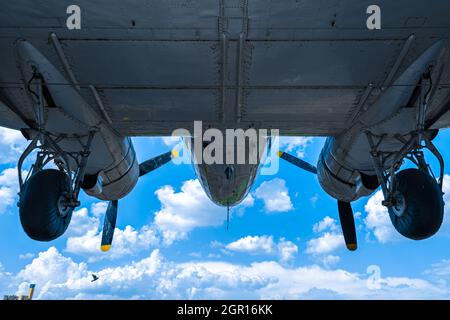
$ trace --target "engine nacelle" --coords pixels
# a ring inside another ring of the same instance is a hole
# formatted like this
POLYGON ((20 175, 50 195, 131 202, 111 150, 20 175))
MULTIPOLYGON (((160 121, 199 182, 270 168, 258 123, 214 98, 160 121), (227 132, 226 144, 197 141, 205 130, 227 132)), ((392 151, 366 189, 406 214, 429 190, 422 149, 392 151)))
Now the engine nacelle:
POLYGON ((368 175, 356 170, 343 165, 345 159, 341 159, 343 156, 337 156, 338 143, 335 138, 328 138, 322 151, 317 166, 319 183, 326 192, 334 198, 342 201, 349 202, 354 201, 362 197, 372 194, 379 186, 378 180, 376 176, 368 175))
MULTIPOLYGON (((108 145, 111 149, 111 144, 116 144, 115 152, 111 153, 114 157, 114 161, 112 165, 94 175, 86 175, 82 186, 84 190, 88 195, 93 196, 101 200, 116 200, 124 197, 132 191, 138 180, 139 176, 139 166, 133 146, 130 138, 125 138, 121 141, 109 141, 108 145), (116 151, 120 149, 120 153, 116 151)), ((95 157, 95 153, 91 156, 95 157)))

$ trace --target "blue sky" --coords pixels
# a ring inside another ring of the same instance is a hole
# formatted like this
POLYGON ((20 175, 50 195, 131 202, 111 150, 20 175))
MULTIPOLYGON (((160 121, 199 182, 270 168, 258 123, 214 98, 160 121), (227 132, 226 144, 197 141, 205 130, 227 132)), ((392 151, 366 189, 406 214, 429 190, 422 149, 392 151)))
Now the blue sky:
MULTIPOLYGON (((105 204, 82 194, 82 205, 74 214, 71 225, 64 236, 52 243, 38 243, 27 238, 20 226, 17 206, 16 160, 25 143, 19 133, 1 128, 0 135, 0 277, 0 295, 25 291, 29 283, 37 283, 36 297, 42 299, 99 299, 108 298, 131 299, 214 299, 218 298, 233 299, 252 298, 309 299, 450 298, 450 257, 448 246, 450 239, 450 220, 448 211, 441 231, 432 239, 416 242, 399 237, 391 225, 386 210, 380 205, 381 193, 354 203, 359 243, 359 251, 349 252, 345 249, 338 221, 335 201, 322 191, 315 176, 282 162, 277 176, 258 176, 249 196, 240 207, 233 208, 229 231, 226 227, 226 209, 214 206, 202 191, 191 166, 170 164, 142 178, 130 195, 120 201, 117 228, 112 249, 106 254, 99 251, 100 233, 105 204), (91 284, 91 273, 97 273, 101 279, 91 284)), ((283 148, 316 164, 324 138, 291 138, 284 141, 283 148)), ((170 149, 163 138, 134 138, 134 144, 140 162, 170 149)), ((435 141, 448 163, 450 159, 450 131, 443 131, 435 141)), ((444 188, 450 191, 450 175, 444 188)))

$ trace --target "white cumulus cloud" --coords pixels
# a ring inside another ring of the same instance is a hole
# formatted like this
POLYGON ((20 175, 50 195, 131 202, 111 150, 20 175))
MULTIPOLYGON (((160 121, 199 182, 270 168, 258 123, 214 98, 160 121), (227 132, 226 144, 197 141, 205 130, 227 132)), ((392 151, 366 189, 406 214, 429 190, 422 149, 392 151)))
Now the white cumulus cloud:
POLYGON ((50 247, 47 251, 40 252, 36 258, 22 270, 18 273, 17 278, 21 283, 18 291, 24 293, 29 283, 34 283, 38 286, 39 290, 37 298, 44 297, 47 299, 59 299, 59 293, 55 292, 55 288, 63 286, 77 286, 81 279, 86 278, 88 274, 87 265, 84 263, 75 263, 71 259, 64 256, 54 247, 50 247))
POLYGON ((217 226, 222 225, 226 218, 226 209, 218 206, 211 202, 202 188, 198 179, 194 180, 189 180, 183 183, 180 192, 176 192, 172 186, 165 186, 154 192, 161 203, 161 209, 155 213, 154 223, 157 229, 162 233, 164 241, 168 245, 177 240, 186 239, 189 233, 195 228, 217 226))
POLYGON ((19 255, 19 259, 23 260, 27 260, 31 259, 35 257, 35 254, 31 253, 24 253, 26 254, 21 254, 19 255))
POLYGON ((10 295, 15 293, 15 292, 10 290, 15 290, 13 280, 12 282, 13 274, 11 273, 6 271, 1 262, 0 263, 0 297, 2 297, 5 295, 10 295))
POLYGON ((239 252, 243 252, 257 254, 263 253, 268 254, 272 254, 274 251, 276 246, 272 236, 267 236, 248 236, 235 241, 227 245, 226 248, 229 250, 239 252))
POLYGON ((326 216, 320 221, 315 224, 313 228, 314 233, 319 234, 319 236, 308 241, 307 244, 306 253, 312 255, 320 260, 325 265, 329 265, 337 263, 339 261, 338 257, 334 256, 329 256, 330 253, 344 246, 345 242, 340 230, 338 223, 336 220, 328 216, 326 216))
POLYGON ((335 265, 340 261, 340 257, 335 255, 325 255, 321 260, 322 264, 327 268, 329 268, 335 265))
POLYGON ((288 262, 292 260, 297 255, 298 251, 298 247, 294 243, 283 238, 280 239, 278 243, 274 241, 273 236, 261 235, 263 236, 247 236, 239 239, 226 245, 225 248, 230 251, 244 253, 255 255, 273 255, 278 256, 279 260, 283 262, 288 262))
POLYGON ((180 137, 172 136, 168 136, 166 137, 161 137, 162 142, 167 146, 172 147, 177 145, 178 144, 182 143, 182 139, 180 137))
POLYGON ((293 209, 293 205, 290 198, 287 186, 285 180, 279 178, 275 178, 275 179, 268 181, 263 182, 255 191, 254 194, 257 199, 261 199, 264 203, 265 212, 270 213, 286 212, 293 209))
POLYGON ((281 238, 277 246, 278 250, 278 254, 281 262, 288 262, 294 259, 298 252, 298 246, 294 244, 294 243, 283 238, 281 238))
POLYGON ((318 222, 313 226, 313 230, 315 233, 319 233, 324 231, 328 229, 332 231, 334 231, 338 230, 339 227, 338 224, 336 220, 328 216, 327 215, 324 219, 318 222))
POLYGON ((383 193, 380 189, 370 198, 365 206, 365 210, 367 215, 363 220, 365 225, 369 232, 371 232, 378 242, 382 243, 386 243, 390 241, 395 240, 397 237, 396 231, 392 225, 389 216, 388 209, 381 204, 384 199, 383 193))
POLYGON ((444 175, 443 183, 444 201, 445 205, 444 210, 443 233, 444 231, 447 235, 450 234, 450 175, 445 174, 447 175, 444 175))
POLYGON ((23 136, 20 131, 10 129, 6 128, 0 127, 0 163, 9 163, 16 162, 19 157, 25 148, 27 144, 26 140, 23 136))
POLYGON ((94 203, 91 207, 90 213, 85 207, 74 212, 71 223, 67 232, 68 237, 66 247, 67 252, 83 256, 88 257, 88 261, 95 261, 105 259, 117 259, 127 255, 132 255, 155 246, 159 244, 159 239, 156 230, 149 225, 145 225, 138 230, 129 225, 122 229, 116 228, 114 234, 114 240, 110 251, 104 253, 100 251, 102 218, 106 208, 105 203, 94 203))
POLYGON ((19 192, 18 175, 17 168, 7 168, 0 173, 0 214, 6 213, 9 209, 17 204, 18 198, 17 193, 19 192))
MULTIPOLYGON (((106 259, 117 259, 127 255, 132 255, 151 248, 163 243, 167 246, 178 240, 186 239, 189 233, 196 228, 217 226, 222 225, 226 218, 226 209, 213 204, 205 194, 198 180, 189 180, 183 183, 180 192, 176 192, 172 186, 164 186, 158 189, 155 193, 161 204, 161 209, 155 213, 154 220, 150 223, 139 228, 128 226, 122 229, 115 228, 113 245, 108 253, 99 252, 101 237, 101 230, 107 206, 107 202, 98 202, 93 204, 89 210, 82 208, 74 212, 67 234, 66 252, 86 257, 91 261, 106 259)), ((253 205, 255 199, 250 195, 235 209, 242 210, 253 205)))
POLYGON ((438 277, 445 280, 450 280, 450 259, 444 259, 439 262, 431 265, 431 267, 427 270, 424 272, 427 274, 434 275, 432 276, 438 277))
POLYGON ((342 235, 328 232, 324 233, 324 234, 317 238, 312 239, 307 242, 307 246, 306 253, 315 255, 320 254, 326 254, 334 251, 339 248, 343 246, 345 242, 342 235))
POLYGON ((290 153, 294 153, 297 157, 302 158, 304 158, 306 149, 314 140, 314 138, 310 137, 281 137, 280 140, 280 149, 281 149, 286 152, 290 153))
MULTIPOLYGON (((290 267, 274 261, 259 262, 243 265, 217 261, 217 262, 204 261, 177 263, 166 260, 158 249, 154 250, 146 257, 141 260, 118 266, 93 271, 85 262, 78 263, 70 258, 63 256, 56 248, 52 247, 42 253, 16 275, 10 274, 6 276, 9 282, 17 285, 18 291, 24 291, 30 283, 36 283, 36 299, 43 299, 306 299, 310 298, 333 299, 410 299, 449 298, 449 289, 442 285, 418 278, 398 277, 380 277, 379 286, 376 290, 370 288, 367 283, 370 274, 353 273, 342 269, 329 270, 315 265, 310 266, 290 267), (91 283, 92 272, 99 276, 99 280, 91 283)), ((0 280, 7 274, 0 269, 0 280)))

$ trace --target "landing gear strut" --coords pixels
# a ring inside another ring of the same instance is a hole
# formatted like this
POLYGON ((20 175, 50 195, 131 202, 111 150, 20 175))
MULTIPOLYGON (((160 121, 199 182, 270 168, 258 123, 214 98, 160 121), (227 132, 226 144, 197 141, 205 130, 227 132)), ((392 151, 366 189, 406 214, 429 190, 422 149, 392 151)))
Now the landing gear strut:
MULTIPOLYGON (((376 136, 369 131, 365 132, 371 149, 371 155, 377 176, 382 188, 384 199, 382 204, 388 208, 390 218, 396 230, 405 237, 415 240, 420 240, 428 238, 435 234, 439 229, 443 220, 444 205, 442 187, 444 172, 444 159, 432 142, 433 132, 425 130, 425 115, 427 107, 427 94, 421 93, 417 123, 417 131, 403 136, 398 135, 394 138, 404 145, 399 152, 391 152, 381 151, 379 147, 387 137, 386 135, 376 136), (432 170, 425 160, 424 153, 425 149, 430 151, 438 160, 440 167, 440 172, 437 180, 432 170), (407 169, 397 173, 406 158, 418 168, 407 169)), ((421 88, 431 87, 431 83, 427 84, 427 79, 423 79, 421 88)))
POLYGON ((50 241, 56 239, 64 233, 70 222, 73 210, 80 205, 78 198, 86 168, 92 142, 95 132, 90 132, 87 136, 74 138, 80 143, 80 150, 76 152, 67 152, 61 149, 59 145, 66 137, 53 135, 45 130, 43 87, 42 78, 38 77, 37 93, 33 92, 36 98, 36 117, 38 121, 38 127, 32 140, 21 156, 18 163, 18 171, 20 191, 18 203, 21 223, 24 230, 30 238, 40 241, 50 241), (25 160, 33 151, 37 151, 35 162, 24 179, 22 168, 25 160), (44 168, 51 163, 57 168, 48 169, 44 168))
POLYGON ((79 153, 68 153, 60 149, 57 143, 48 133, 40 132, 33 140, 20 158, 18 166, 20 191, 18 204, 21 223, 24 230, 30 238, 40 241, 50 241, 56 239, 64 233, 70 222, 73 209, 80 205, 78 198, 89 154, 89 150, 93 137, 93 132, 87 138, 87 142, 79 153), (24 161, 30 153, 38 149, 35 163, 34 163, 24 180, 22 168, 24 161), (52 161, 58 169, 45 169, 44 167, 52 161), (75 166, 77 170, 71 170, 75 166))

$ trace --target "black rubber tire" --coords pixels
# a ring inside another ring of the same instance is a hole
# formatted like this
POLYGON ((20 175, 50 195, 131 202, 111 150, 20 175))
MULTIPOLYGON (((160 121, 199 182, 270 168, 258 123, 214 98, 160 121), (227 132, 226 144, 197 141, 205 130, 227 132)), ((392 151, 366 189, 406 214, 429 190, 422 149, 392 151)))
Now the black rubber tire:
POLYGON ((39 241, 51 241, 56 239, 64 233, 69 225, 72 215, 73 209, 69 209, 67 215, 62 218, 58 208, 58 201, 63 192, 69 191, 69 181, 66 174, 58 170, 50 169, 40 171, 31 177, 25 184, 20 197, 20 206, 19 210, 21 223, 24 230, 30 238, 39 241))
POLYGON ((442 225, 444 212, 444 204, 442 192, 437 182, 429 175, 417 169, 407 169, 396 174, 394 181, 394 189, 403 195, 405 202, 405 211, 400 217, 395 214, 392 209, 388 209, 391 221, 396 230, 402 235, 413 240, 424 240, 436 234, 442 225))

